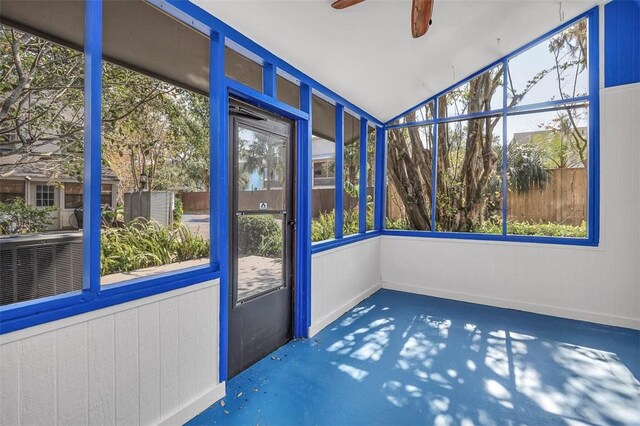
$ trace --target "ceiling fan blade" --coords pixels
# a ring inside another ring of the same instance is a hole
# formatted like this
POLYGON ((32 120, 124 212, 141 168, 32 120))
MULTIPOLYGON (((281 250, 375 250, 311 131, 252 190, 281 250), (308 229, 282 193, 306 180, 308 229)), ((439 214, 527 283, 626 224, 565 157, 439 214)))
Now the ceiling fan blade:
POLYGON ((332 8, 337 9, 343 9, 354 5, 362 2, 365 0, 336 0, 331 4, 332 8))
POLYGON ((412 5, 411 28, 413 38, 418 38, 425 35, 430 26, 434 0, 412 0, 412 5))

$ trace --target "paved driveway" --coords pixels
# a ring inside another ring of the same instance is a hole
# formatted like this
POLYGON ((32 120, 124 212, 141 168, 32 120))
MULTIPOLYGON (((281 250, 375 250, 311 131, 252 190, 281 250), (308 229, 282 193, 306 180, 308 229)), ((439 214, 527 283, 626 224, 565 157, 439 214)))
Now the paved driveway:
POLYGON ((208 241, 210 237, 209 231, 210 227, 209 213, 205 214, 183 214, 182 221, 187 227, 190 231, 200 235, 208 241))

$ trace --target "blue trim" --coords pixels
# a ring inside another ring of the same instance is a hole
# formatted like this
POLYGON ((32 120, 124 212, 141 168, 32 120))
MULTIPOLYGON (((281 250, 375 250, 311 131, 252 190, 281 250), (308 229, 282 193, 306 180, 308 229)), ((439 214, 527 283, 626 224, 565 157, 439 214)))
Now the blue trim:
MULTIPOLYGON (((572 245, 597 246, 599 242, 599 70, 598 54, 599 53, 598 6, 584 13, 476 72, 462 81, 451 86, 443 91, 388 121, 390 123, 402 117, 419 106, 432 101, 437 105, 438 98, 443 94, 460 86, 472 79, 503 63, 503 107, 497 110, 451 117, 438 117, 437 110, 434 119, 422 122, 410 123, 402 125, 385 126, 386 129, 409 127, 428 124, 436 126, 440 123, 454 122, 491 116, 502 116, 503 124, 502 205, 502 215, 503 219, 501 235, 444 232, 428 231, 383 230, 383 235, 397 235, 462 239, 531 242, 572 245), (588 226, 586 238, 569 238, 508 235, 507 222, 508 215, 507 206, 508 189, 506 176, 507 172, 507 116, 555 109, 565 105, 576 105, 589 102, 589 124, 588 205, 587 220, 588 226), (529 49, 583 19, 588 19, 589 35, 589 95, 575 98, 555 100, 527 105, 519 105, 509 108, 507 104, 508 100, 507 80, 509 59, 529 49)), ((432 186, 432 202, 435 202, 437 189, 436 180, 432 186)))
MULTIPOLYGON (((308 337, 308 329, 310 325, 311 301, 311 253, 310 249, 311 229, 312 160, 311 146, 312 132, 311 119, 307 120, 300 119, 297 124, 297 184, 297 219, 296 248, 296 278, 294 332, 294 337, 308 337)), ((312 112, 312 91, 308 85, 302 84, 300 88, 300 103, 302 110, 311 116, 312 112)))
MULTIPOLYGON (((432 129, 433 135, 433 141, 432 168, 432 182, 431 205, 431 230, 437 230, 436 223, 436 199, 437 191, 436 193, 438 174, 437 168, 438 150, 438 126, 436 123, 432 123, 433 127, 432 129)), ((438 115, 437 114, 438 108, 438 99, 434 99, 434 116, 438 115)))
POLYGON ((379 231, 371 231, 364 234, 353 234, 339 239, 331 240, 324 241, 313 244, 311 248, 311 253, 314 254, 318 253, 339 247, 348 245, 359 241, 366 240, 372 238, 378 237, 383 234, 379 231))
POLYGON ((101 142, 102 120, 101 114, 102 78, 102 2, 85 0, 85 89, 84 155, 83 205, 88 207, 83 210, 83 288, 92 292, 100 291, 100 249, 101 215, 101 142))
MULTIPOLYGON (((387 129, 395 129, 429 125, 439 123, 444 123, 462 121, 478 118, 493 117, 500 116, 504 111, 503 107, 495 110, 478 112, 470 114, 455 116, 451 116, 436 118, 430 120, 413 122, 405 124, 394 125, 386 126, 387 129)), ((560 106, 584 103, 588 102, 590 98, 588 95, 569 99, 561 99, 525 105, 518 105, 506 108, 506 112, 510 115, 523 114, 534 111, 539 112, 545 109, 553 109, 560 106)), ((433 100, 435 106, 436 99, 433 100)))
POLYGON ((640 82, 640 0, 614 0, 604 6, 604 29, 605 33, 604 40, 604 51, 605 87, 610 87, 640 82))
POLYGON ((588 63, 590 73, 589 78, 589 130, 588 191, 587 197, 588 205, 588 220, 587 225, 589 238, 596 246, 599 242, 600 234, 600 134, 599 71, 600 66, 599 53, 599 10, 596 6, 593 10, 588 23, 589 54, 588 63))
POLYGON ((390 125, 385 126, 386 129, 389 130, 400 128, 404 128, 429 125, 434 124, 435 124, 435 120, 431 118, 431 120, 420 121, 412 122, 404 124, 390 125))
POLYGON ((277 85, 276 84, 276 69, 271 63, 265 62, 262 67, 263 71, 263 82, 264 94, 272 98, 276 98, 277 85))
POLYGON ((335 238, 339 239, 343 237, 343 204, 344 182, 344 168, 343 164, 344 154, 344 106, 341 104, 336 104, 335 107, 335 166, 335 205, 335 238))
POLYGON ((374 231, 381 231, 384 227, 384 223, 386 214, 386 158, 387 134, 384 127, 376 127, 376 160, 375 193, 376 193, 374 206, 375 210, 374 223, 374 231))
MULTIPOLYGON (((568 99, 560 99, 549 101, 531 104, 523 105, 518 105, 507 108, 507 114, 525 113, 533 111, 537 112, 541 110, 547 109, 551 109, 570 104, 574 104, 585 103, 590 100, 590 96, 582 96, 568 99)), ((506 102, 506 96, 505 99, 506 102)))
MULTIPOLYGON (((55 316, 60 313, 60 309, 66 308, 70 304, 80 304, 96 300, 100 300, 108 305, 115 304, 108 300, 116 296, 130 297, 124 301, 134 300, 133 296, 137 290, 151 289, 161 285, 169 285, 175 281, 182 281, 197 284, 217 277, 218 273, 209 266, 200 266, 159 274, 152 277, 136 279, 104 287, 98 292, 81 291, 68 293, 32 300, 17 303, 0 307, 0 313, 2 320, 2 333, 8 332, 3 328, 7 321, 26 321, 27 325, 17 327, 22 329, 26 326, 37 325, 28 322, 28 317, 45 312, 55 316)), ((66 314, 56 317, 55 319, 65 318, 66 314)))
POLYGON ((508 92, 507 88, 508 74, 508 62, 506 59, 503 63, 503 82, 502 86, 503 92, 503 106, 504 108, 502 116, 502 194, 502 236, 507 235, 507 223, 508 213, 507 208, 508 194, 507 175, 508 149, 507 130, 508 132, 507 123, 507 112, 508 92))
POLYGON ((359 163, 360 161, 359 181, 359 233, 366 233, 366 219, 367 207, 366 203, 367 197, 367 178, 368 174, 367 167, 367 156, 368 134, 368 121, 362 117, 360 120, 360 149, 359 156, 360 154, 359 163))
POLYGON ((257 106, 271 111, 294 120, 300 119, 309 120, 309 114, 305 112, 264 94, 258 91, 229 78, 225 77, 223 82, 229 91, 229 94, 237 98, 253 104, 257 106))
MULTIPOLYGON (((468 76, 462 80, 448 87, 429 98, 420 102, 384 123, 387 128, 392 128, 393 121, 398 120, 422 105, 436 99, 440 96, 468 82, 474 78, 495 67, 505 60, 507 60, 533 47, 543 41, 569 27, 582 19, 591 17, 594 12, 598 6, 570 20, 558 27, 542 35, 518 49, 514 50, 509 54, 493 62, 468 76)), ((394 125, 393 128, 398 127, 406 127, 407 124, 413 125, 414 123, 406 123, 405 125, 394 125)), ((502 109, 495 110, 493 115, 500 115, 502 109)), ((458 119, 466 116, 454 117, 458 119)), ((490 111, 487 115, 492 115, 490 111)), ((504 103, 503 108, 507 106, 504 103)), ((444 118, 439 121, 443 121, 444 118)))
POLYGON ((229 275, 228 266, 229 252, 228 248, 229 234, 229 147, 228 136, 228 94, 225 84, 224 68, 225 64, 225 37, 213 32, 210 37, 210 88, 219 88, 219 90, 210 90, 210 133, 212 150, 210 187, 214 189, 213 199, 216 201, 210 210, 211 246, 216 255, 212 258, 218 261, 220 274, 219 335, 219 381, 226 381, 228 370, 228 321, 229 299, 229 275))
POLYGON ((386 229, 382 231, 382 235, 409 237, 436 238, 446 239, 467 240, 492 241, 532 243, 538 243, 562 245, 585 246, 597 247, 598 243, 585 238, 574 238, 552 237, 536 236, 514 235, 488 234, 427 231, 397 230, 390 230, 386 229))
POLYGON ((180 274, 176 274, 161 282, 155 281, 150 285, 144 287, 136 286, 127 286, 127 292, 113 288, 106 288, 100 291, 99 297, 89 297, 76 293, 71 293, 38 300, 39 303, 31 304, 27 306, 19 307, 21 315, 14 318, 9 318, 9 313, 17 313, 0 311, 2 313, 1 334, 8 333, 29 327, 85 313, 115 305, 154 295, 171 291, 218 278, 217 272, 209 275, 198 275, 199 279, 187 278, 182 279, 180 274))

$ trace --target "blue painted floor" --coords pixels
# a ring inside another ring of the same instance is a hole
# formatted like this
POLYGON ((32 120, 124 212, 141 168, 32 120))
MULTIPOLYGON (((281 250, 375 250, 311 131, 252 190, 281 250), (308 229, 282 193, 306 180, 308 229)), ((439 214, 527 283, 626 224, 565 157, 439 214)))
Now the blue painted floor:
POLYGON ((190 425, 219 424, 257 425, 370 425, 374 424, 471 425, 544 425, 587 424, 591 425, 640 424, 640 332, 521 312, 385 290, 381 290, 333 323, 312 339, 289 343, 228 382, 227 397, 191 420, 190 425))

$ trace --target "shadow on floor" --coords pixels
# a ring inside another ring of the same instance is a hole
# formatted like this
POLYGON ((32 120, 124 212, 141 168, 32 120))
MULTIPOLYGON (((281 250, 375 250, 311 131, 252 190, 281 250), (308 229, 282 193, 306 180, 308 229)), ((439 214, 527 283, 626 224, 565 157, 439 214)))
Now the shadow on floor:
POLYGON ((640 425, 640 332, 631 330, 386 290, 381 290, 338 319, 312 339, 290 342, 227 383, 227 397, 193 419, 189 424, 287 425, 292 424, 353 425, 388 424, 466 425, 527 424, 531 425, 574 424, 603 425, 640 425))

